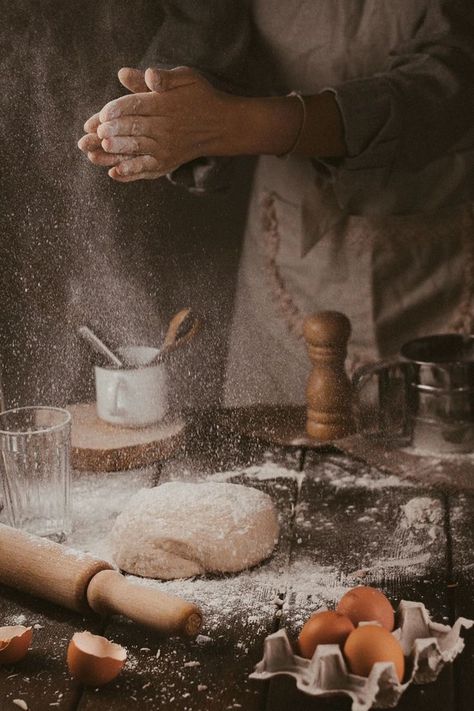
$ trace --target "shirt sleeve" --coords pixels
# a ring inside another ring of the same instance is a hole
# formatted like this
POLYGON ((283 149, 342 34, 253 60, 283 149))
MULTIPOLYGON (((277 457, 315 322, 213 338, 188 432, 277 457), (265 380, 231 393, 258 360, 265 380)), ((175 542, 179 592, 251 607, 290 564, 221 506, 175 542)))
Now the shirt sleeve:
MULTIPOLYGON (((215 86, 228 92, 243 95, 257 93, 257 86, 250 86, 248 79, 249 73, 247 64, 252 33, 249 0, 162 0, 160 22, 154 37, 141 62, 141 67, 158 66, 168 68, 184 65, 195 68, 215 86)), ((191 192, 199 194, 227 189, 231 181, 233 161, 229 158, 203 157, 179 167, 167 176, 173 184, 180 185, 191 192)))
POLYGON ((347 212, 402 213, 433 209, 474 197, 474 5, 471 0, 433 0, 427 4, 427 9, 414 37, 391 54, 384 72, 348 81, 329 89, 334 92, 342 117, 348 154, 347 159, 336 161, 324 160, 314 161, 317 168, 328 171, 340 206, 347 212))
POLYGON ((247 59, 250 40, 252 33, 248 0, 205 0, 162 0, 160 4, 161 10, 161 18, 155 34, 141 63, 144 68, 151 66, 173 67, 184 65, 196 68, 214 84, 234 93, 249 93, 247 59))

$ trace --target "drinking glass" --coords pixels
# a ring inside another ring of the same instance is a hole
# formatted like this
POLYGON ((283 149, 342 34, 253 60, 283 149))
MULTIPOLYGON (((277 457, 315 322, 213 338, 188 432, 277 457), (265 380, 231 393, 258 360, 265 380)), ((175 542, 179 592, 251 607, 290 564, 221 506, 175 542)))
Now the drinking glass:
POLYGON ((3 495, 4 512, 8 525, 61 542, 71 530, 71 519, 70 500, 71 478, 69 461, 71 418, 69 411, 59 408, 34 406, 13 409, 0 413, 0 472, 3 495))

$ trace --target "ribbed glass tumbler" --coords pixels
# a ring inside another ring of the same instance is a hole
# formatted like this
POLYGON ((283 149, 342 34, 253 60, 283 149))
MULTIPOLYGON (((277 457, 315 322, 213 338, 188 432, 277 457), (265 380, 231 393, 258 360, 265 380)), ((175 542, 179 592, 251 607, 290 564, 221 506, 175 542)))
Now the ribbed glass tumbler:
POLYGON ((3 497, 3 517, 9 525, 40 536, 44 536, 61 542, 71 530, 71 512, 70 501, 71 479, 69 458, 70 444, 71 416, 67 410, 50 407, 22 407, 0 413, 0 472, 3 497))

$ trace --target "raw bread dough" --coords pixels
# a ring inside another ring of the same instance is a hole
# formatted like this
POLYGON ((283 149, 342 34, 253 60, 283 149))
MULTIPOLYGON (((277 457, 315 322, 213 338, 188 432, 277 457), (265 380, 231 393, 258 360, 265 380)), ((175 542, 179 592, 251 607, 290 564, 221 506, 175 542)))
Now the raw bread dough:
POLYGON ((142 489, 131 499, 128 506, 117 518, 111 533, 111 540, 115 561, 122 570, 145 577, 168 579, 194 576, 208 572, 236 572, 257 564, 269 556, 278 540, 279 528, 277 513, 270 497, 257 489, 237 484, 209 482, 192 483, 184 482, 169 482, 151 489, 142 489))

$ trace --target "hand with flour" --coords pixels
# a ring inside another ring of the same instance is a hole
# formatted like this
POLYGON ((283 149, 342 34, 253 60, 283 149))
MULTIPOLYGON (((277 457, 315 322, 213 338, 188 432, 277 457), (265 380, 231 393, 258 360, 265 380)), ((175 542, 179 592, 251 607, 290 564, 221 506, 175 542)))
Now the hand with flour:
MULTIPOLYGON (((88 119, 83 126, 86 133, 78 142, 78 147, 86 154, 90 161, 96 165, 110 167, 116 165, 131 156, 117 154, 117 155, 104 151, 101 144, 101 140, 97 134, 97 130, 100 124, 99 111, 88 119)), ((121 68, 118 73, 119 82, 132 93, 148 92, 149 90, 144 77, 145 72, 140 70, 129 68, 121 68)))
POLYGON ((226 123, 223 119, 230 96, 213 88, 211 84, 197 72, 187 67, 178 67, 171 70, 149 69, 143 74, 137 70, 123 69, 118 73, 120 81, 135 93, 117 99, 106 104, 100 112, 89 119, 84 128, 89 133, 80 140, 79 146, 94 164, 112 166, 109 172, 110 177, 123 182, 140 179, 161 177, 178 166, 202 155, 215 153, 225 141, 225 129, 226 123))
POLYGON ((111 101, 85 123, 84 128, 87 133, 79 142, 79 146, 94 164, 110 167, 109 177, 121 182, 156 178, 166 175, 181 165, 203 156, 224 156, 268 154, 279 155, 295 148, 302 155, 339 156, 345 153, 341 121, 333 95, 328 92, 305 98, 305 109, 303 113, 300 99, 293 95, 272 97, 241 97, 218 90, 197 71, 188 67, 177 67, 173 69, 147 69, 144 74, 137 70, 122 68, 119 73, 120 82, 134 93, 111 101))

